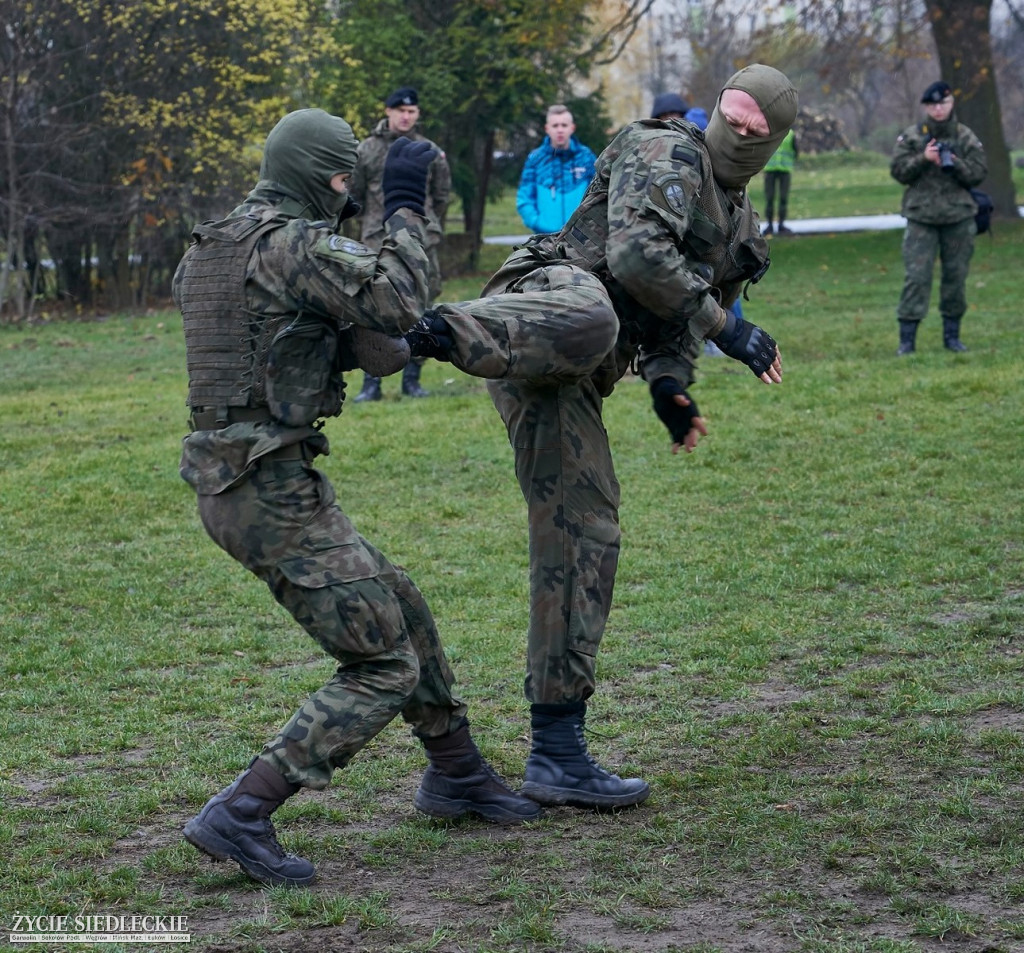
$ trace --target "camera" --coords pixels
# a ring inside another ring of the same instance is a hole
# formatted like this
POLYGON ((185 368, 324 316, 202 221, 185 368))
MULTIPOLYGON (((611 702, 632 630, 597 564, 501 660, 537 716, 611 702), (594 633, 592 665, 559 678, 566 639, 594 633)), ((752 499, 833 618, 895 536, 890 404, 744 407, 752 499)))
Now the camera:
POLYGON ((938 141, 936 144, 938 151, 940 161, 939 165, 941 169, 952 169, 954 165, 954 155, 952 145, 943 141, 938 141))

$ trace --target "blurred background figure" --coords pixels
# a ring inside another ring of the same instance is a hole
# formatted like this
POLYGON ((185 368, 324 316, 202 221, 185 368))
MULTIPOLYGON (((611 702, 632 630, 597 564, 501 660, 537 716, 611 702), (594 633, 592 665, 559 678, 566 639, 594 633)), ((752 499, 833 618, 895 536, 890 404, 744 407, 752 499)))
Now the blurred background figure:
POLYGON ((766 166, 764 175, 766 206, 765 212, 766 224, 764 235, 791 235, 792 231, 784 224, 787 214, 792 172, 798 155, 798 147, 795 132, 791 129, 766 166), (773 213, 775 209, 776 191, 778 195, 778 228, 773 231, 773 213))
MULTIPOLYGON (((349 186, 350 196, 362 207, 357 218, 360 242, 375 251, 380 251, 385 236, 383 190, 382 182, 385 159, 389 148, 397 138, 404 136, 414 141, 430 141, 417 128, 420 115, 417 90, 409 85, 395 90, 385 98, 385 117, 358 146, 356 164, 349 186)), ((430 165, 425 206, 428 223, 426 248, 429 264, 430 304, 436 299, 441 289, 441 273, 438 256, 451 190, 451 173, 445 154, 436 144, 431 142, 438 154, 430 165)), ((426 397, 430 395, 420 384, 422 361, 416 358, 407 364, 402 373, 402 394, 411 397, 426 397)), ((378 401, 382 399, 381 378, 366 373, 360 393, 354 398, 355 402, 378 401)))
POLYGON ((545 137, 540 146, 530 152, 521 175, 517 193, 517 210, 527 228, 534 233, 551 233, 559 231, 579 204, 595 173, 595 155, 592 150, 574 137, 575 127, 572 114, 565 105, 557 104, 548 107, 545 128, 545 137))

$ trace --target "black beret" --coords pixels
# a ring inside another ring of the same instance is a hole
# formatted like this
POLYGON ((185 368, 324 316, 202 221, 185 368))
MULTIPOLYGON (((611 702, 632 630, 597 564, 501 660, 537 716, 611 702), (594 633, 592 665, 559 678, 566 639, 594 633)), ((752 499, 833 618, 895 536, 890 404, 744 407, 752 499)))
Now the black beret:
POLYGON ((944 81, 939 80, 933 83, 926 89, 922 96, 921 103, 930 104, 940 103, 946 96, 951 95, 953 91, 950 85, 944 81))
POLYGON ((417 91, 413 88, 408 86, 397 89, 388 96, 385 101, 386 108, 394 108, 400 106, 413 106, 418 105, 418 100, 417 91))

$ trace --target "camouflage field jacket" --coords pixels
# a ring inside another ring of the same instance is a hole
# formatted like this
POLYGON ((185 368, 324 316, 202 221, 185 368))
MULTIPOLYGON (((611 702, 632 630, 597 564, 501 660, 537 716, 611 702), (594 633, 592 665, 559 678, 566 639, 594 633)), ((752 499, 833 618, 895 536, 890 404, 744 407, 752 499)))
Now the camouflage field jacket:
POLYGON ((759 279, 769 264, 768 243, 760 237, 759 223, 745 190, 725 190, 716 183, 701 130, 684 120, 640 120, 625 127, 598 158, 595 178, 575 213, 549 244, 559 256, 582 265, 603 279, 623 326, 619 344, 620 367, 628 354, 639 355, 641 373, 648 380, 670 375, 686 387, 693 383, 695 362, 704 340, 720 332, 725 322, 725 309, 737 298, 746 282, 759 279))
MULTIPOLYGON (((277 191, 271 182, 261 182, 245 202, 230 214, 229 221, 247 215, 262 216, 275 209, 281 213, 285 223, 263 235, 250 259, 244 276, 246 312, 252 341, 260 337, 260 324, 302 314, 335 323, 340 330, 356 324, 392 336, 402 336, 418 319, 428 303, 428 261, 424 248, 426 223, 422 217, 403 208, 389 218, 381 251, 375 253, 360 243, 336 233, 332 223, 312 222, 298 217, 298 203, 277 191)), ((201 494, 221 493, 242 479, 261 455, 306 440, 315 453, 328 453, 327 438, 314 427, 290 427, 272 420, 264 422, 237 422, 218 430, 198 430, 184 437, 180 473, 201 494)), ((176 301, 181 307, 193 244, 177 268, 171 287, 176 301)), ((225 332, 236 327, 237 316, 225 316, 225 332)))
POLYGON ((978 209, 968 190, 982 183, 988 173, 984 147, 971 129, 953 119, 940 124, 938 130, 929 120, 907 127, 897 139, 890 165, 891 176, 907 187, 903 195, 901 213, 909 220, 928 225, 952 224, 973 217, 978 209), (932 138, 947 142, 953 150, 953 166, 946 171, 925 157, 924 149, 932 138))

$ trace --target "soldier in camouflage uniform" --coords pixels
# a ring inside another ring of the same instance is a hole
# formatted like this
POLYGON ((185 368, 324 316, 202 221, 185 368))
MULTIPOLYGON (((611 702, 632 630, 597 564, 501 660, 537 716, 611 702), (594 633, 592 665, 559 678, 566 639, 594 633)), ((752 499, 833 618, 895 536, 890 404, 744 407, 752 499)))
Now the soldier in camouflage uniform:
POLYGON ((727 355, 748 365, 764 383, 781 383, 781 361, 770 335, 728 311, 744 284, 760 279, 768 264, 768 249, 745 189, 790 129, 797 111, 797 92, 782 72, 756 64, 736 73, 723 90, 705 133, 685 120, 641 120, 626 126, 598 158, 596 176, 576 212, 556 236, 536 236, 509 257, 478 300, 437 306, 407 336, 413 351, 448 360, 467 373, 489 379, 489 392, 507 427, 529 519, 531 598, 525 695, 531 703, 532 747, 521 792, 541 803, 607 808, 640 804, 650 787, 640 778, 622 779, 602 768, 588 754, 583 734, 586 701, 594 693, 596 656, 610 608, 619 550, 619 489, 602 420, 602 402, 634 361, 650 388, 655 411, 671 433, 673 453, 693 450, 707 428, 688 392, 704 339, 713 339, 727 355))
POLYGON ((939 81, 929 85, 922 98, 928 120, 905 129, 897 139, 890 167, 891 175, 906 187, 902 202, 902 213, 908 222, 901 249, 905 266, 905 279, 897 309, 900 339, 898 355, 914 353, 918 326, 928 312, 935 256, 941 260, 941 275, 939 309, 943 322, 943 346, 958 353, 968 350, 960 339, 960 324, 967 307, 965 289, 976 229, 974 217, 978 209, 969 190, 982 182, 988 172, 984 148, 975 134, 955 118, 953 91, 947 82, 939 81))
POLYGON ((310 461, 329 450, 322 418, 340 413, 344 385, 340 371, 357 367, 390 372, 405 364, 410 351, 400 337, 422 313, 428 294, 424 201, 428 166, 435 153, 429 144, 399 139, 391 146, 384 172, 384 239, 378 253, 336 232, 346 213, 345 183, 355 161, 356 141, 347 122, 315 108, 284 116, 267 138, 260 180, 244 202, 221 222, 200 224, 174 278, 173 292, 184 317, 192 432, 184 438, 180 474, 196 490, 201 521, 213 540, 268 585, 271 593, 339 665, 330 681, 310 697, 235 782, 211 799, 185 829, 186 839, 216 859, 233 859, 257 881, 298 886, 314 879, 313 865, 280 849, 268 815, 302 787, 320 789, 399 713, 424 745, 429 763, 414 804, 432 816, 454 817, 471 811, 502 824, 534 819, 540 812, 535 803, 510 791, 484 761, 469 734, 465 704, 452 694, 453 678, 428 606, 409 576, 363 538, 337 504, 333 486, 310 461))
MULTIPOLYGON (((362 207, 355 220, 360 225, 360 240, 371 249, 379 250, 385 238, 382 180, 385 160, 390 145, 401 135, 413 140, 429 142, 438 152, 429 169, 425 208, 427 221, 426 240, 429 296, 432 303, 440 293, 442 282, 439 254, 451 192, 451 172, 444 152, 418 131, 419 108, 417 91, 411 87, 401 87, 390 94, 385 101, 386 117, 379 122, 370 135, 359 144, 356 163, 349 186, 349 195, 362 207)), ((430 394, 419 384, 423 359, 413 359, 403 368, 401 390, 406 397, 426 397, 430 394)), ((360 393, 355 398, 356 402, 382 400, 381 377, 366 373, 360 393)))

